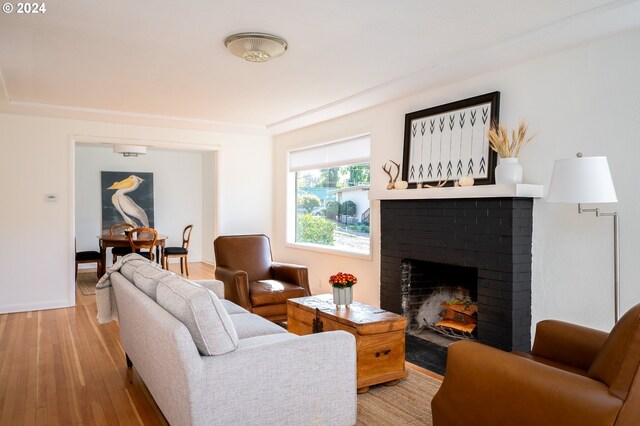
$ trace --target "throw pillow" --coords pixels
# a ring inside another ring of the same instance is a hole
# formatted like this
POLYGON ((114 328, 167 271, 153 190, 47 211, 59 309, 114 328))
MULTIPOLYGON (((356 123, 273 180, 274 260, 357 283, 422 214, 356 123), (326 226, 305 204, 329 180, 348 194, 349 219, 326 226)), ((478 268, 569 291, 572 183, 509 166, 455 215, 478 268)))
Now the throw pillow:
POLYGON ((133 273, 133 284, 147 295, 147 296, 156 301, 156 293, 158 284, 161 279, 172 275, 171 272, 161 269, 150 263, 137 266, 133 273))
POLYGON ((215 293, 203 287, 174 275, 160 279, 157 289, 157 302, 161 306, 184 324, 189 331, 201 355, 219 355, 230 352, 236 349, 238 344, 238 336, 235 328, 228 314, 215 293))

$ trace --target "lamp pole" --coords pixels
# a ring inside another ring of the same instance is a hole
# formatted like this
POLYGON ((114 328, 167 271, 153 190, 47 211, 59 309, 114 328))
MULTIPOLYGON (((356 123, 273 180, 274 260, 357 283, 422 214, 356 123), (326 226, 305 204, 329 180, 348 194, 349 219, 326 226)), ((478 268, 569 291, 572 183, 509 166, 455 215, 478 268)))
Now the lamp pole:
POLYGON ((619 308, 620 304, 619 283, 620 260, 619 227, 619 216, 617 212, 600 212, 599 208, 583 209, 580 203, 578 203, 578 213, 595 213, 596 217, 605 216, 613 217, 614 249, 614 315, 615 323, 617 323, 619 319, 619 308))

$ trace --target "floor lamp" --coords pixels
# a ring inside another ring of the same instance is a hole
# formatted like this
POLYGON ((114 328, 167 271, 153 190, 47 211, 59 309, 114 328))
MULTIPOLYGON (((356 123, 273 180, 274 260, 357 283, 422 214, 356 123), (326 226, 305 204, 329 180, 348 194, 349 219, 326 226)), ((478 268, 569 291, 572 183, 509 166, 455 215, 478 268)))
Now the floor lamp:
POLYGON ((551 203, 578 203, 578 213, 595 213, 596 217, 605 216, 611 216, 613 220, 614 278, 614 307, 615 323, 619 318, 619 307, 620 303, 619 288, 620 255, 619 242, 619 216, 617 212, 602 212, 597 208, 582 208, 583 203, 609 203, 618 201, 606 157, 583 157, 582 153, 578 153, 576 158, 555 160, 547 201, 551 203))

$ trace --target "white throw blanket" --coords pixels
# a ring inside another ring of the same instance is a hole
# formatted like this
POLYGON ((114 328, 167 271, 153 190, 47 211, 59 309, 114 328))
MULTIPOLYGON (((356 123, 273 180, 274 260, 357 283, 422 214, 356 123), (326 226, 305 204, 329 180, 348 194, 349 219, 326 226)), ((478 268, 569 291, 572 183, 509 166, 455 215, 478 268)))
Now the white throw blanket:
POLYGON ((110 279, 110 275, 115 272, 119 271, 124 264, 130 263, 134 266, 138 266, 144 264, 151 264, 155 266, 159 269, 163 269, 158 264, 151 262, 147 259, 135 253, 131 253, 122 257, 110 268, 106 272, 100 279, 96 285, 97 320, 100 324, 104 324, 114 320, 118 320, 117 306, 110 279))

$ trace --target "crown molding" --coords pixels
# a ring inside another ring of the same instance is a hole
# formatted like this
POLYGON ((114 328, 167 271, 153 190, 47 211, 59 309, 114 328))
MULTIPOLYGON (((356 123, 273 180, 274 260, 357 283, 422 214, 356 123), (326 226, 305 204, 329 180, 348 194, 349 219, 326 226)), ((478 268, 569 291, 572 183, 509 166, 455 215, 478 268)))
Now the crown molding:
MULTIPOLYGON (((234 134, 268 135, 266 127, 262 125, 229 123, 211 120, 140 113, 68 106, 64 105, 47 104, 17 101, 11 101, 7 94, 5 103, 0 103, 0 112, 11 114, 30 115, 83 120, 158 127, 179 128, 234 134)), ((4 79, 0 82, 4 85, 4 79)))

